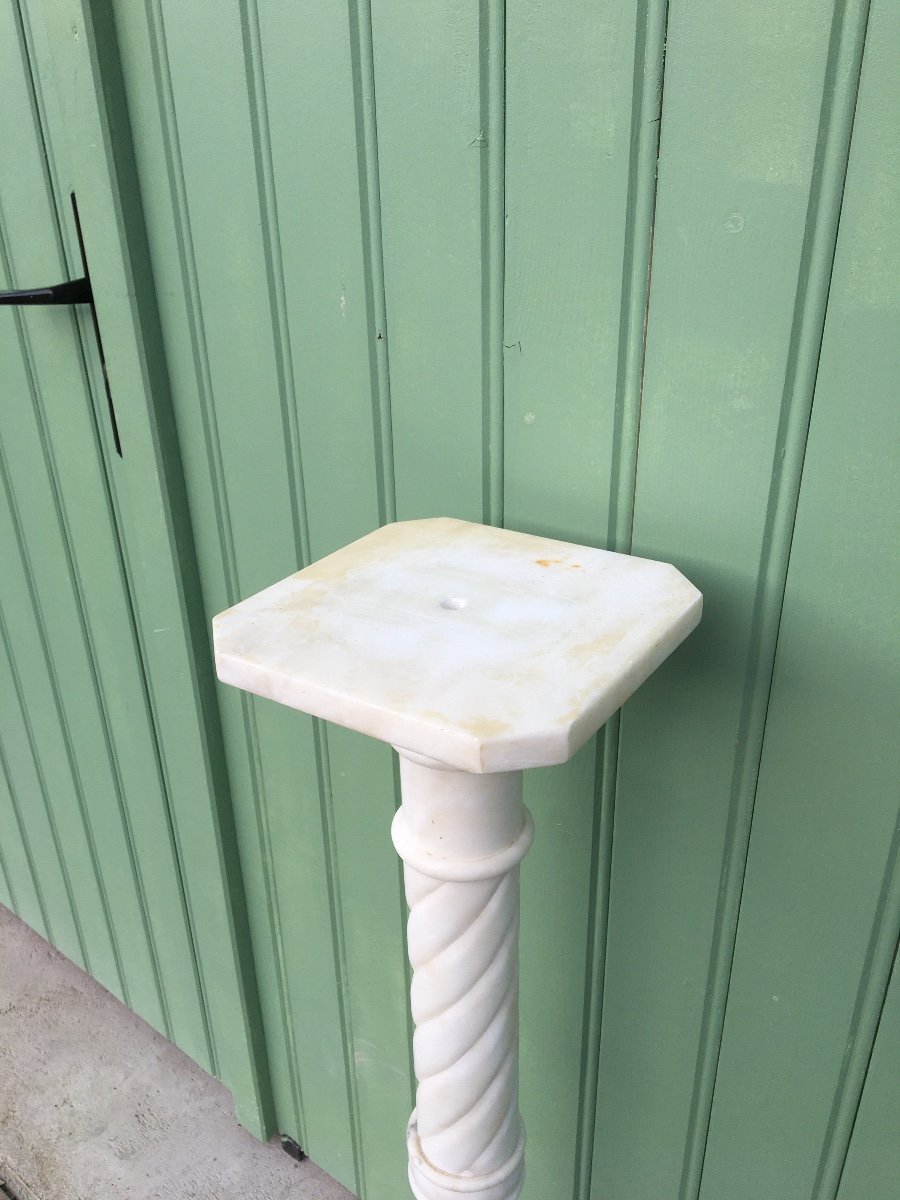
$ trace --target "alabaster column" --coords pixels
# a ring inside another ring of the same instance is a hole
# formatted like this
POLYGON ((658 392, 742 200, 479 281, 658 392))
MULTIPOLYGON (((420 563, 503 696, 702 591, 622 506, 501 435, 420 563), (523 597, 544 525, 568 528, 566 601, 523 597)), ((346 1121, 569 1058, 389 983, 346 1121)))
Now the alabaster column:
POLYGON ((402 803, 393 825, 394 843, 404 862, 409 921, 417 1106, 408 1127, 409 1179, 417 1200, 515 1200, 524 1179, 524 1135, 518 1109, 517 957, 519 914, 519 865, 532 840, 532 822, 521 801, 522 770, 567 761, 699 622, 703 598, 673 566, 589 547, 445 518, 390 524, 275 584, 214 619, 216 667, 222 681, 392 744, 401 755, 402 803))
POLYGON ((524 1131, 518 1109, 518 982, 519 864, 531 845, 534 825, 522 802, 522 772, 471 775, 401 752, 402 805, 393 823, 393 842, 405 865, 406 896, 410 909, 408 945, 413 972, 412 1005, 417 1102, 408 1129, 409 1179, 417 1200, 450 1200, 463 1194, 488 1200, 514 1200, 521 1191, 524 1174, 524 1131))

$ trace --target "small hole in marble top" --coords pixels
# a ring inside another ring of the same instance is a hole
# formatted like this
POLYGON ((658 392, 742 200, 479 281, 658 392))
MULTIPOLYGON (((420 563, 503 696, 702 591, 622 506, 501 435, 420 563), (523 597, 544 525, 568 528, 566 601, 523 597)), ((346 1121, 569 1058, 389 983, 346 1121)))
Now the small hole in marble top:
POLYGON ((461 610, 468 606, 468 600, 457 597, 448 597, 440 601, 440 606, 447 610, 461 610))

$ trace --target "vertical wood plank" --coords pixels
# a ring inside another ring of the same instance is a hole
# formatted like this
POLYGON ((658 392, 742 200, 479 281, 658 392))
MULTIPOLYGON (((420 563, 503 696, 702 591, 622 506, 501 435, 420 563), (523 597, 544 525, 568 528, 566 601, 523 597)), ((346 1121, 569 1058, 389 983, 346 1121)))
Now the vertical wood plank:
MULTIPOLYGON (((293 5, 250 7, 245 29, 253 87, 257 169, 262 175, 267 248, 288 419, 300 481, 298 522, 304 563, 357 538, 393 511, 389 410, 383 367, 385 326, 377 301, 384 282, 377 278, 379 213, 372 203, 370 175, 378 166, 365 151, 365 103, 359 65, 361 33, 352 11, 293 5)), ((389 756, 373 757, 357 739, 314 723, 322 842, 325 853, 345 1051, 344 1072, 357 1193, 389 1194, 403 1185, 403 1151, 393 1134, 403 1126, 409 1074, 404 969, 396 928, 400 897, 388 832, 394 789, 389 756), (349 774, 360 789, 349 796, 344 782, 349 774), (372 889, 382 894, 382 904, 371 903, 372 889), (359 795, 369 797, 360 813, 359 795)), ((302 1060, 303 1086, 315 1095, 317 1079, 302 1060)))
MULTIPOLYGON (((664 4, 574 5, 564 12, 517 0, 507 6, 506 140, 505 451, 505 521, 516 527, 598 545, 628 547, 636 423, 655 173, 664 4)), ((612 791, 616 722, 605 734, 605 759, 591 746, 566 767, 527 774, 526 798, 536 817, 538 837, 523 873, 522 1030, 522 1105, 530 1141, 525 1196, 588 1195, 596 1093, 596 1045, 601 1005, 607 862, 612 828, 612 791)))
POLYGON ((894 400, 900 363, 900 241, 893 216, 900 201, 900 160, 891 113, 899 99, 895 67, 900 38, 898 12, 874 8, 856 109, 853 139, 780 633, 705 1164, 702 1197, 835 1197, 900 931, 900 879, 896 878, 899 812, 896 786, 900 764, 894 731, 900 703, 900 684, 889 665, 896 635, 900 569, 890 549, 900 541, 894 464, 900 447, 900 412, 894 400))
MULTIPOLYGON (((424 7, 393 1, 372 7, 374 74, 390 374, 391 415, 398 515, 401 519, 445 515, 481 521, 490 486, 483 469, 483 439, 491 408, 486 362, 490 357, 490 337, 497 334, 485 296, 484 262, 489 261, 494 238, 501 235, 486 214, 489 162, 503 131, 488 126, 487 61, 501 49, 488 36, 489 10, 500 5, 477 5, 471 0, 442 0, 424 7)), ((493 276, 491 288, 503 284, 493 276)))
MULTIPOLYGON (((279 307, 298 462, 302 464, 301 537, 304 559, 317 558, 356 538, 394 513, 392 436, 380 248, 379 164, 375 131, 370 15, 365 4, 325 11, 313 5, 268 5, 259 10, 259 42, 255 49, 261 158, 271 158, 268 205, 277 278, 285 280, 279 307)), ((348 1054, 346 1072, 356 1163, 356 1190, 363 1195, 392 1195, 405 1187, 405 1150, 402 1137, 411 1094, 400 875, 388 832, 396 795, 390 752, 339 729, 317 729, 324 840, 329 854, 331 923, 338 956, 348 1054)), ((316 1077, 301 1059, 304 1087, 316 1094, 316 1077)))
POLYGON ((896 1136, 900 1125, 900 1089, 896 1086, 900 1070, 900 955, 895 961, 861 1098, 837 1194, 838 1200, 893 1200, 900 1171, 900 1139, 896 1136))
MULTIPOLYGON (((2 631, 8 663, 6 686, 12 706, 18 700, 24 745, 6 748, 8 762, 17 757, 21 763, 17 795, 22 811, 43 802, 49 818, 52 842, 60 859, 63 889, 54 907, 55 924, 65 928, 70 919, 76 942, 74 946, 67 938, 65 950, 118 995, 127 994, 105 890, 96 855, 96 842, 87 816, 84 781, 78 767, 72 733, 63 704, 64 691, 44 608, 38 603, 37 576, 26 545, 19 503, 39 504, 48 497, 47 481, 34 474, 35 493, 13 495, 6 461, 0 461, 4 502, 0 508, 0 532, 4 561, 11 566, 4 585, 2 631)), ((49 511, 45 528, 49 534, 55 516, 49 511)))
MULTIPOLYGON (((186 431, 188 485, 204 492, 196 516, 209 531, 203 563, 207 616, 299 565, 298 483, 286 427, 285 395, 279 379, 260 219, 260 177, 256 172, 243 32, 237 8, 210 27, 197 12, 167 4, 149 6, 159 96, 178 242, 165 266, 188 301, 187 323, 175 330, 181 300, 164 307, 163 322, 178 357, 185 356, 192 368, 182 374, 175 359, 174 394, 176 417, 186 431), (209 34, 203 68, 198 72, 194 46, 203 34, 209 34), (192 390, 199 383, 203 400, 199 415, 193 409, 192 390)), ((302 1141, 342 1182, 355 1179, 349 1132, 344 1057, 346 1050, 329 925, 314 921, 300 933, 296 914, 328 911, 328 888, 320 842, 302 835, 320 828, 319 789, 312 724, 223 689, 222 709, 251 916, 269 1041, 280 1128, 301 1133, 302 1141), (317 1104, 300 1114, 298 1063, 306 1067, 315 1083, 317 1104), (300 956, 322 964, 318 971, 304 970, 300 956)))
POLYGON ((0 848, 0 904, 4 904, 12 911, 16 911, 18 907, 11 875, 1 846, 0 848))
MULTIPOLYGON (((79 920, 74 906, 71 880, 61 850, 61 840, 33 735, 21 702, 17 676, 10 653, 10 639, 4 612, 0 606, 0 663, 7 686, 0 690, 0 723, 4 732, 0 744, 0 763, 13 803, 16 819, 38 889, 45 930, 53 942, 70 958, 86 970, 88 966, 79 920)), ((6 504, 0 505, 0 534, 4 533, 6 504)))
POLYGON ((405 940, 406 909, 399 863, 390 838, 390 825, 397 803, 392 748, 336 727, 328 731, 337 856, 337 871, 347 966, 348 1006, 352 1021, 355 1083, 360 1115, 360 1148, 366 1197, 371 1200, 403 1193, 406 1183, 407 1157, 404 1132, 414 1100, 405 940))
POLYGON ((271 193, 268 199, 274 233, 272 269, 282 293, 277 301, 284 325, 282 336, 290 369, 290 407, 295 410, 297 458, 302 464, 304 511, 312 558, 318 558, 370 531, 379 521, 379 431, 376 344, 384 339, 384 329, 377 329, 370 293, 381 281, 368 280, 368 237, 364 232, 358 158, 362 99, 354 93, 350 16, 340 5, 326 14, 316 5, 284 2, 259 8, 259 37, 254 68, 264 106, 257 117, 261 158, 270 158, 271 193))
POLYGON ((816 154, 831 18, 817 3, 768 4, 741 12, 696 0, 670 3, 633 539, 634 552, 675 561, 705 593, 705 616, 700 630, 629 704, 623 714, 616 801, 592 1194, 632 1200, 677 1196, 694 1185, 696 1153, 702 1145, 727 975, 723 973, 736 916, 760 732, 753 723, 755 679, 763 697, 773 646, 760 642, 760 612, 776 619, 783 554, 770 555, 769 516, 796 488, 796 458, 783 477, 779 469, 786 430, 800 430, 810 397, 795 386, 799 335, 819 319, 826 292, 809 280, 808 216, 821 169, 816 154))
POLYGON ((6 904, 29 925, 47 939, 49 931, 44 911, 43 897, 40 892, 29 847, 25 838, 11 789, 11 781, 0 745, 0 827, 2 831, 2 845, 3 867, 7 882, 6 904))
POLYGON ((512 0, 508 8, 507 129, 507 260, 504 346, 506 359, 506 506, 510 522, 532 531, 605 545, 616 535, 611 527, 611 487, 618 465, 625 403, 636 408, 637 394, 625 398, 624 357, 642 348, 642 323, 649 263, 649 232, 655 186, 655 146, 659 112, 659 62, 645 92, 643 51, 664 33, 664 6, 635 3, 570 6, 564 17, 528 0, 512 0), (649 161, 633 162, 633 153, 645 144, 645 126, 651 132, 649 161), (642 320, 636 328, 627 307, 633 296, 642 320))

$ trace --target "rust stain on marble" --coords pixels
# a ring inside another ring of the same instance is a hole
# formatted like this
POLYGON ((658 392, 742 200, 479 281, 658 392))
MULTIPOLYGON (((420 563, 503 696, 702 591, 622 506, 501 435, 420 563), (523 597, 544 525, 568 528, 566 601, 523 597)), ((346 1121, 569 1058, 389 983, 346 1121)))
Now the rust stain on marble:
POLYGON ((513 730, 514 726, 511 721, 482 716, 466 719, 451 717, 445 713, 433 710, 422 710, 417 715, 422 718, 436 722, 449 729, 458 730, 468 733, 477 739, 488 739, 502 735, 513 730))
POLYGON ((567 657, 576 661, 588 661, 611 651, 621 642, 625 631, 620 628, 615 628, 588 641, 576 644, 565 648, 565 653, 567 657))

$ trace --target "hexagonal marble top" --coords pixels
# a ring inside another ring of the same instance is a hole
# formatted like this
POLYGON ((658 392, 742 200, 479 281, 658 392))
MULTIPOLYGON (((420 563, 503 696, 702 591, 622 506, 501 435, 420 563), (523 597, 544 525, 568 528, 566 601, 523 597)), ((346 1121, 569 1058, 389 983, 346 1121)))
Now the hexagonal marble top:
POLYGON ((672 565, 447 518, 391 523, 221 613, 213 622, 217 672, 222 681, 380 739, 453 767, 480 774, 564 762, 605 722, 700 621, 702 595, 672 565))

